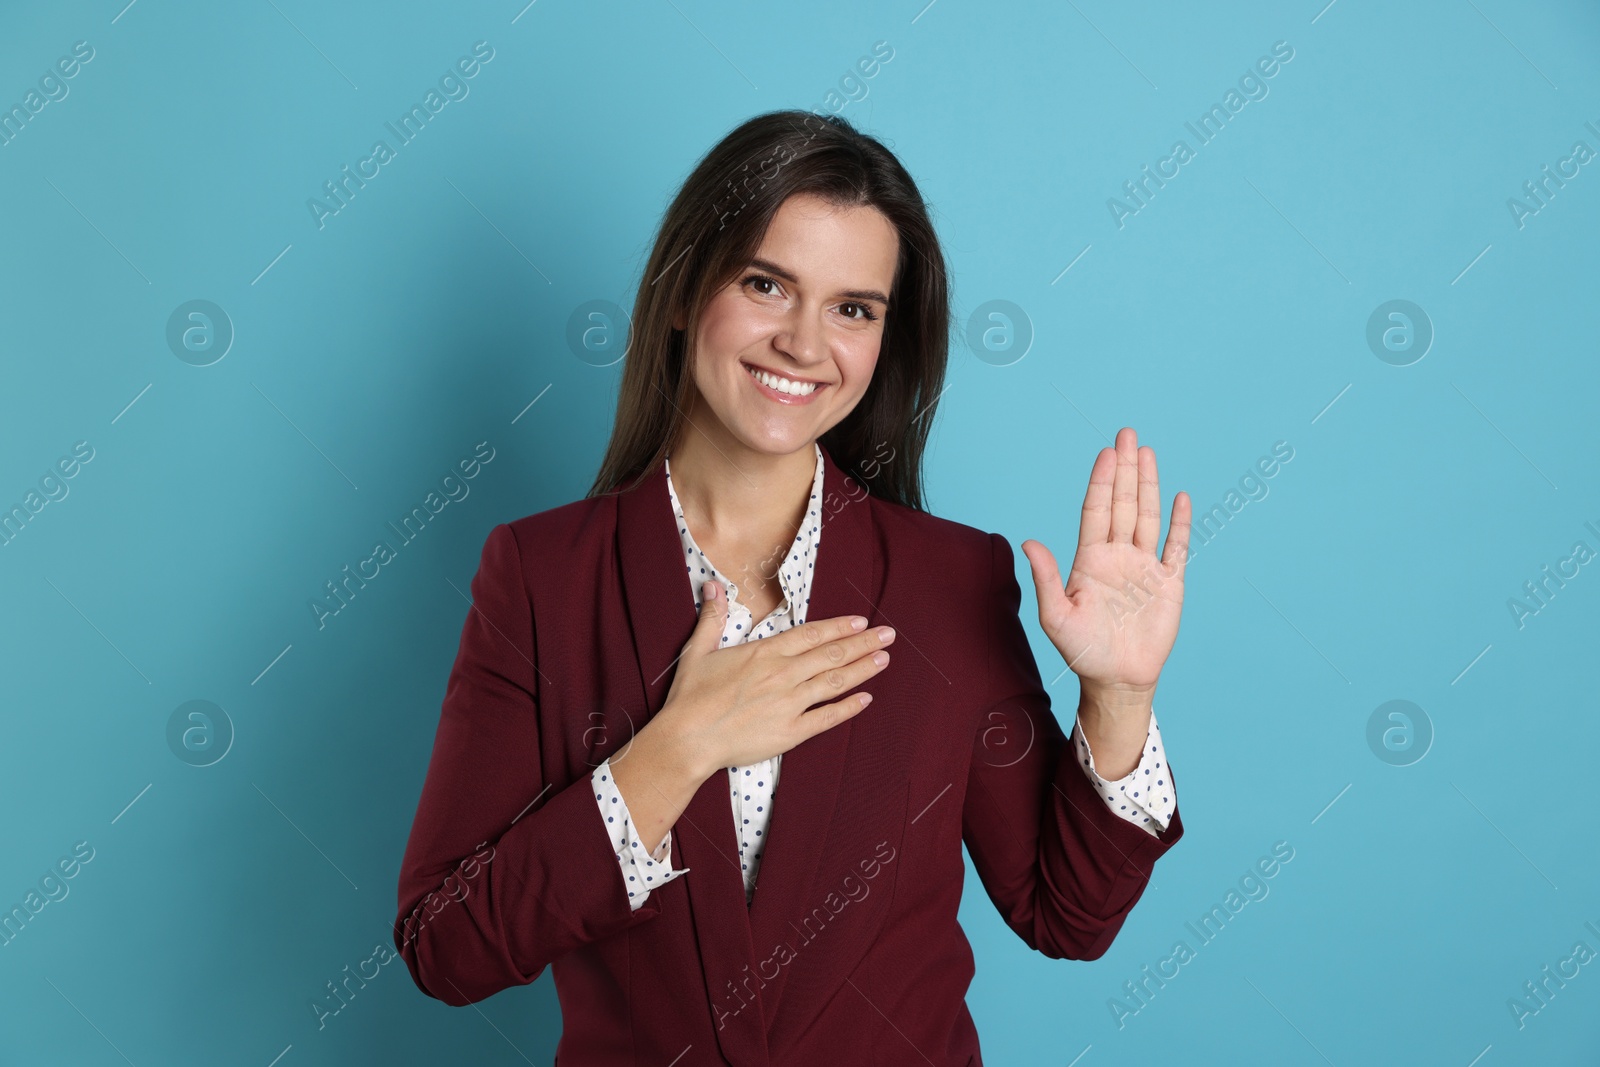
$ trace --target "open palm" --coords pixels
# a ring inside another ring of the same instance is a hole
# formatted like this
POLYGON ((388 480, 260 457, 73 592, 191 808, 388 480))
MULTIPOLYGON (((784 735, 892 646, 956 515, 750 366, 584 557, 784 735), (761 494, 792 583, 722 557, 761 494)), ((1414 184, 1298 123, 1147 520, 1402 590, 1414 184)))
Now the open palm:
POLYGON ((1032 567, 1041 626, 1083 685, 1107 691, 1152 692, 1162 667, 1175 642, 1183 600, 1191 513, 1191 499, 1182 491, 1175 496, 1165 549, 1157 559, 1161 501, 1155 454, 1151 447, 1138 447, 1136 431, 1125 426, 1117 435, 1115 448, 1103 448, 1095 459, 1084 501, 1077 549, 1064 587, 1054 555, 1038 540, 1025 540, 1021 546, 1032 567))

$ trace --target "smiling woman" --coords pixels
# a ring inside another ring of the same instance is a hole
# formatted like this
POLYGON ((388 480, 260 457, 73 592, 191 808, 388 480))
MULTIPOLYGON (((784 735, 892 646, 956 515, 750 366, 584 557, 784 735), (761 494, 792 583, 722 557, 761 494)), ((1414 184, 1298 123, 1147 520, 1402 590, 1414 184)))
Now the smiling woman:
MULTIPOLYGON (((742 467, 740 452, 795 457, 793 481, 807 481, 813 457, 801 447, 825 434, 858 405, 874 378, 898 255, 896 231, 880 212, 869 206, 838 206, 813 193, 798 193, 785 200, 773 216, 759 252, 737 279, 714 293, 701 313, 691 380, 694 390, 684 420, 702 431, 682 440, 680 469, 708 465, 704 452, 715 449, 728 458, 732 467, 742 467)), ((677 329, 686 329, 687 314, 678 315, 677 329)), ((777 517, 792 528, 787 514, 777 517)))
MULTIPOLYGON (((944 257, 920 194, 897 158, 840 118, 790 110, 760 116, 735 129, 702 159, 666 212, 637 297, 612 436, 589 496, 614 491, 662 461, 672 449, 709 448, 701 430, 725 448, 730 436, 706 421, 708 391, 719 399, 748 397, 736 448, 793 454, 808 430, 845 470, 854 470, 886 442, 905 438, 905 461, 875 489, 887 500, 921 508, 921 458, 944 379, 951 318, 944 257), (819 385, 821 406, 807 404, 799 422, 752 403, 758 397, 782 403, 792 390, 746 383, 752 371, 819 385), (725 187, 752 166, 761 168, 762 183, 744 186, 746 201, 735 215, 725 211, 725 187), (676 432, 689 427, 700 443, 673 441, 676 432)), ((789 463, 792 482, 809 480, 809 456, 789 463)))
POLYGON ((1160 512, 1154 455, 1128 427, 1094 461, 1068 584, 1043 544, 1027 541, 1044 630, 1079 676, 1081 696, 1070 741, 1056 719, 1021 622, 1013 552, 1005 537, 928 514, 922 503, 921 461, 944 378, 951 323, 945 262, 919 190, 892 152, 842 119, 789 110, 755 117, 730 133, 695 168, 665 215, 638 289, 611 440, 587 498, 495 526, 485 542, 400 880, 395 942, 420 990, 462 1006, 553 971, 564 1017, 557 1062, 605 1065, 673 1062, 694 1047, 698 1062, 780 1064, 919 1062, 956 1067, 981 1063, 977 1029, 964 1001, 974 959, 959 922, 966 846, 989 900, 1026 945, 1051 958, 1095 959, 1104 953, 1147 884, 1154 864, 1184 833, 1151 704, 1156 676, 1176 636, 1190 504, 1179 493, 1167 539, 1165 581, 1136 615, 1115 627, 1109 598, 1154 563, 1160 512), (420 914, 463 858, 487 841, 497 856, 476 891, 422 925, 420 914), (766 160, 761 182, 731 217, 719 199, 731 179, 766 160), (1025 747, 992 760, 996 720, 1025 747), (901 626, 910 648, 891 662, 901 626))

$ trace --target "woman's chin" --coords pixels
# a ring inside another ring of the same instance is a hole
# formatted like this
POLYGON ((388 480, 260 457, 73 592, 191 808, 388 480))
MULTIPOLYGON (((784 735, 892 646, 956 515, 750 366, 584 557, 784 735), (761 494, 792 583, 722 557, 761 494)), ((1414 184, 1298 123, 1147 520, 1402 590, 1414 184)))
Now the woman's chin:
POLYGON ((807 433, 791 426, 781 428, 769 427, 766 432, 749 432, 736 434, 737 439, 751 451, 773 457, 790 455, 798 451, 811 449, 814 438, 807 433))

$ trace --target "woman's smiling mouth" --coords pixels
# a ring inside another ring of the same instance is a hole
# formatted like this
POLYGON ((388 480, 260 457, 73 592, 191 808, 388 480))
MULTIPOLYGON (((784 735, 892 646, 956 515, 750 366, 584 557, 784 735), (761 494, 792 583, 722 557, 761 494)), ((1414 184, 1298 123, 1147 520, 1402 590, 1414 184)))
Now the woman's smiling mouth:
POLYGON ((826 383, 795 381, 747 364, 741 364, 762 394, 779 403, 792 404, 802 404, 808 402, 826 387, 826 383))

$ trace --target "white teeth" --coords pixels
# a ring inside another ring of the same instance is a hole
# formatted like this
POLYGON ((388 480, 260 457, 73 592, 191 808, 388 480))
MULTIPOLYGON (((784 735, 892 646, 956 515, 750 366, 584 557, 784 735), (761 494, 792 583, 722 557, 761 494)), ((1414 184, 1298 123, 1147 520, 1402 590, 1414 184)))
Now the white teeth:
POLYGON ((817 383, 799 383, 747 366, 747 371, 759 381, 777 391, 796 396, 804 396, 814 392, 817 387, 817 383))

